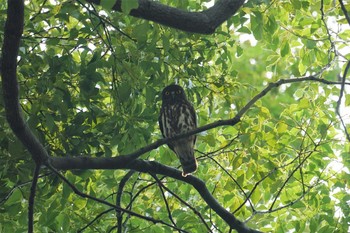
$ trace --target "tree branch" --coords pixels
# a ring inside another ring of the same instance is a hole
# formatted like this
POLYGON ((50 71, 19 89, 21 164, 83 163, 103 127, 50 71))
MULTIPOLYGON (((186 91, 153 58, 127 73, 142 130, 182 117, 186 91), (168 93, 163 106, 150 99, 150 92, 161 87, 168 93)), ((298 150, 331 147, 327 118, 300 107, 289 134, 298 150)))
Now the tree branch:
MULTIPOLYGON (((175 28, 184 31, 203 34, 211 34, 215 32, 215 29, 237 12, 240 7, 244 4, 244 0, 220 0, 215 3, 215 5, 208 9, 200 12, 191 12, 164 5, 156 1, 148 0, 138 0, 138 8, 130 11, 129 15, 136 17, 152 21, 166 26, 175 28)), ((113 8, 115 10, 121 12, 121 0, 117 0, 113 8)), ((100 0, 87 0, 89 3, 100 4, 100 0)))
POLYGON ((48 156, 47 152, 43 146, 38 140, 29 128, 25 121, 23 120, 22 113, 19 101, 19 87, 16 74, 17 68, 17 59, 21 36, 23 31, 24 18, 24 7, 23 0, 8 0, 7 19, 5 25, 3 46, 2 50, 1 67, 2 85, 6 115, 7 120, 14 133, 29 151, 37 164, 41 164, 42 162, 47 160, 48 156))
MULTIPOLYGON (((6 202, 16 189, 20 189, 21 191, 21 187, 23 187, 33 183, 33 180, 29 180, 31 181, 27 181, 20 184, 17 184, 10 189, 5 195, 1 195, 4 197, 0 200, 0 205, 1 205, 6 202)), ((42 178, 44 177, 53 174, 50 172, 39 176, 38 178, 42 178)))
MULTIPOLYGON (((23 29, 23 0, 10 0, 8 4, 8 18, 5 26, 4 41, 2 50, 3 52, 1 61, 2 67, 1 71, 2 75, 2 84, 4 96, 5 107, 7 119, 13 131, 29 151, 35 161, 42 161, 47 165, 48 153, 31 131, 23 119, 19 103, 18 88, 16 73, 17 62, 16 61, 19 47, 20 39, 23 29)), ((70 158, 55 158, 51 157, 51 162, 56 168, 67 169, 78 169, 91 168, 95 167, 101 169, 112 169, 120 163, 122 164, 129 163, 136 159, 145 153, 155 149, 162 145, 178 139, 202 132, 217 127, 227 125, 232 126, 238 123, 243 115, 258 100, 267 94, 271 89, 287 83, 292 83, 306 81, 314 81, 326 84, 341 84, 343 83, 329 81, 312 76, 292 79, 282 79, 276 82, 271 83, 244 106, 237 114, 234 118, 230 119, 217 121, 180 135, 170 138, 161 139, 130 154, 120 156, 112 158, 92 158, 88 157, 70 158), (80 166, 66 162, 73 160, 80 166)), ((227 3, 230 0, 220 0, 217 4, 227 3)), ((350 85, 346 81, 345 85, 350 85)))
POLYGON ((89 195, 81 191, 76 187, 64 176, 53 167, 50 165, 48 165, 49 170, 50 169, 72 189, 74 193, 83 198, 87 198, 97 202, 101 203, 110 207, 114 208, 119 211, 125 212, 131 215, 147 221, 149 221, 155 224, 162 224, 167 226, 176 230, 182 230, 174 226, 173 226, 161 220, 156 219, 151 217, 145 216, 141 214, 122 208, 102 199, 89 195))
POLYGON ((305 81, 314 81, 326 84, 342 84, 338 82, 334 82, 314 77, 314 76, 290 79, 281 79, 276 82, 270 84, 264 89, 250 100, 237 114, 234 118, 226 120, 222 120, 200 127, 196 129, 172 138, 161 139, 128 155, 121 155, 117 157, 109 158, 74 157, 50 157, 50 162, 55 168, 67 170, 72 169, 132 169, 140 172, 162 174, 191 184, 214 211, 224 220, 229 224, 231 228, 235 229, 239 232, 255 232, 254 230, 246 229, 243 223, 236 219, 233 215, 220 205, 207 189, 203 181, 193 176, 189 176, 185 178, 181 176, 181 171, 174 168, 163 165, 153 161, 147 161, 136 159, 143 154, 171 141, 201 132, 210 129, 225 125, 234 125, 238 123, 243 115, 260 99, 264 96, 271 90, 283 84, 290 83, 295 83, 305 81))
MULTIPOLYGON (((211 208, 225 221, 226 221, 231 228, 235 229, 239 232, 259 232, 254 230, 246 228, 242 222, 235 218, 233 214, 232 214, 219 204, 206 187, 205 183, 200 179, 191 175, 184 177, 182 176, 182 172, 179 170, 159 163, 154 161, 148 161, 137 159, 129 163, 122 163, 118 162, 118 157, 114 158, 103 158, 96 160, 83 157, 70 157, 65 159, 59 158, 51 158, 52 166, 59 169, 66 169, 67 166, 72 165, 76 168, 87 169, 106 169, 106 166, 108 166, 112 169, 129 169, 141 172, 165 175, 184 182, 191 184, 198 192, 209 206, 211 208)), ((118 207, 119 210, 123 208, 118 207)))
MULTIPOLYGON (((155 174, 151 173, 149 174, 157 181, 160 192, 161 192, 164 203, 165 204, 168 215, 168 217, 171 222, 174 226, 178 227, 172 216, 172 212, 169 206, 169 204, 163 189, 163 186, 161 185, 161 181, 159 180, 155 174)), ((184 232, 188 232, 183 230, 181 231, 179 231, 179 233, 184 232)))
MULTIPOLYGON (((307 81, 319 82, 325 84, 342 85, 342 82, 338 82, 330 81, 312 76, 305 77, 286 79, 281 79, 275 82, 267 84, 269 85, 255 96, 231 119, 221 120, 202 126, 182 134, 177 135, 171 138, 164 138, 156 141, 129 154, 108 158, 97 158, 85 156, 77 157, 49 157, 50 162, 55 168, 64 170, 77 169, 119 169, 123 168, 144 154, 172 141, 173 141, 215 128, 222 126, 233 126, 240 122, 240 120, 243 116, 257 101, 263 97, 273 89, 288 83, 297 83, 307 81)), ((350 83, 345 82, 345 85, 350 85, 350 83)))
POLYGON ((178 200, 184 205, 193 211, 193 213, 197 215, 200 219, 202 223, 206 226, 207 230, 207 232, 212 232, 212 231, 205 220, 204 219, 202 215, 192 206, 186 202, 186 201, 179 197, 176 193, 172 191, 162 183, 162 182, 155 174, 154 177, 156 180, 158 184, 158 186, 163 188, 178 200))
POLYGON ((339 100, 338 98, 336 109, 336 113, 340 119, 342 125, 344 129, 344 131, 348 141, 350 142, 350 136, 347 130, 347 128, 342 116, 341 115, 340 111, 340 107, 342 100, 342 98, 344 94, 345 87, 345 83, 346 77, 350 67, 350 61, 348 61, 342 77, 341 78, 341 87, 339 95, 339 100))
POLYGON ((32 233, 34 229, 34 207, 36 188, 40 172, 40 164, 36 164, 33 177, 30 193, 29 199, 28 210, 28 233, 32 233))
POLYGON ((345 6, 342 0, 339 0, 339 2, 341 6, 341 8, 348 23, 350 26, 350 18, 347 11, 345 6))
MULTIPOLYGON (((118 192, 117 190, 116 205, 119 207, 121 207, 121 200, 123 192, 124 187, 129 179, 130 179, 135 172, 134 170, 130 170, 121 180, 119 183, 118 192)), ((117 231, 118 233, 122 233, 122 221, 123 217, 122 216, 122 212, 117 210, 116 212, 117 220, 117 231)))
POLYGON ((99 219, 104 215, 114 210, 114 208, 110 208, 100 213, 92 220, 86 225, 82 228, 78 230, 77 229, 77 233, 79 233, 83 232, 95 222, 99 219))

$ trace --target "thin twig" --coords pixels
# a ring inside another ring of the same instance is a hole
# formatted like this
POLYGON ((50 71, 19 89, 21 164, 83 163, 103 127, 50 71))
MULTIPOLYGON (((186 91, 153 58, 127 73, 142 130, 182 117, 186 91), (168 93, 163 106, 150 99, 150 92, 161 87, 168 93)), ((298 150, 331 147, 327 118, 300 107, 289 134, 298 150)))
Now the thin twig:
MULTIPOLYGON (((150 173, 151 176, 157 181, 158 185, 159 188, 162 195, 162 197, 164 201, 168 214, 168 218, 169 218, 173 225, 177 227, 177 226, 172 216, 171 210, 169 206, 169 204, 164 192, 163 187, 161 182, 155 174, 150 173)), ((178 231, 181 232, 188 232, 186 231, 178 231)))
POLYGON ((346 77, 350 67, 350 62, 349 60, 344 71, 341 82, 341 87, 339 95, 339 100, 338 98, 336 109, 336 113, 340 119, 341 122, 348 141, 350 142, 350 136, 348 131, 347 130, 346 125, 342 117, 340 112, 340 108, 342 100, 343 94, 344 94, 345 84, 346 77))
MULTIPOLYGON (((130 170, 121 180, 119 183, 118 191, 117 192, 116 205, 120 207, 121 207, 121 199, 123 192, 125 186, 127 182, 132 176, 135 172, 134 170, 130 170)), ((122 233, 122 221, 123 215, 122 217, 122 212, 117 210, 116 212, 117 216, 117 231, 118 233, 122 233)))
POLYGON ((232 213, 234 214, 242 207, 243 207, 246 202, 248 201, 253 212, 255 211, 254 205, 253 204, 250 199, 250 197, 252 194, 251 192, 248 196, 247 194, 243 189, 236 179, 216 160, 213 157, 209 156, 207 157, 216 163, 221 169, 222 170, 229 176, 238 187, 245 197, 246 198, 245 201, 232 213))
MULTIPOLYGON (((0 205, 1 205, 8 200, 8 199, 13 193, 16 189, 20 189, 22 187, 27 185, 32 184, 33 180, 29 180, 31 181, 22 182, 24 183, 17 184, 10 189, 7 193, 0 201, 0 205)), ((53 174, 50 172, 39 176, 38 178, 40 178, 53 174)))
POLYGON ((283 183, 277 193, 271 205, 270 206, 269 210, 270 212, 273 208, 282 191, 292 177, 302 166, 312 154, 316 151, 319 144, 315 146, 313 151, 309 152, 308 155, 303 158, 300 162, 292 171, 288 176, 286 180, 283 183))
POLYGON ((105 214, 110 212, 114 210, 116 208, 110 208, 100 213, 91 221, 85 226, 77 231, 78 233, 82 232, 90 226, 101 217, 105 214))
POLYGON ((99 18, 101 22, 105 23, 112 27, 121 34, 131 40, 135 42, 137 41, 127 34, 125 33, 121 30, 121 29, 116 26, 109 20, 98 14, 98 13, 94 7, 91 3, 89 3, 91 7, 95 10, 92 10, 88 7, 81 1, 80 0, 76 0, 80 5, 88 11, 90 15, 94 15, 95 17, 99 18))
POLYGON ((203 217, 196 209, 181 198, 178 195, 163 184, 160 179, 156 178, 158 179, 157 181, 160 186, 161 186, 168 192, 183 204, 193 211, 193 213, 197 215, 200 218, 202 222, 206 227, 208 231, 208 232, 212 232, 206 221, 205 221, 203 217))

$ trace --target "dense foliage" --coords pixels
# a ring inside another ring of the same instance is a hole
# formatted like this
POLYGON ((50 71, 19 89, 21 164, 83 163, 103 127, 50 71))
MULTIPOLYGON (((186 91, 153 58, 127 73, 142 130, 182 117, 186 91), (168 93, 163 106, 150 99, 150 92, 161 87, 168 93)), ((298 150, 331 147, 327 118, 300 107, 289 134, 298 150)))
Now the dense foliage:
MULTIPOLYGON (((243 107, 271 83, 285 80, 271 89, 246 111, 238 125, 215 128, 199 134, 196 146, 196 155, 199 160, 199 169, 194 175, 203 180, 218 202, 253 229, 276 232, 348 232, 350 228, 350 195, 349 189, 350 171, 349 142, 335 109, 340 95, 340 82, 350 55, 349 44, 350 29, 339 3, 331 0, 301 1, 248 1, 241 10, 210 35, 191 34, 80 1, 57 1, 35 0, 25 2, 25 24, 18 63, 21 103, 25 119, 52 156, 71 156, 112 157, 132 152, 162 137, 157 124, 160 105, 160 92, 166 85, 176 82, 184 87, 190 100, 195 107, 200 125, 234 117, 243 107)), ((115 203, 118 191, 123 191, 120 206, 190 232, 229 232, 228 224, 213 212, 189 184, 167 177, 122 170, 75 170, 62 172, 81 192, 115 203), (123 189, 118 185, 125 182, 123 189)), ((34 220, 36 232, 74 232, 82 228, 86 232, 107 232, 117 228, 116 210, 95 201, 78 196, 65 184, 48 170, 42 169, 37 189, 34 220)), ((8 127, 1 98, 0 107, 0 181, 0 232, 22 232, 27 230, 27 208, 34 163, 30 156, 8 127)), ((171 232, 175 230, 162 223, 157 224, 125 213, 123 217, 123 232, 171 232)), ((167 146, 163 146, 140 157, 178 168, 179 161, 167 146)), ((162 0, 164 4, 192 11, 200 11, 208 6, 205 0, 162 0)), ((339 112, 348 127, 350 96, 346 87, 339 112)), ((6 2, 0 1, 0 26, 6 19, 6 2)), ((3 29, 1 25, 0 42, 3 38, 3 29)))

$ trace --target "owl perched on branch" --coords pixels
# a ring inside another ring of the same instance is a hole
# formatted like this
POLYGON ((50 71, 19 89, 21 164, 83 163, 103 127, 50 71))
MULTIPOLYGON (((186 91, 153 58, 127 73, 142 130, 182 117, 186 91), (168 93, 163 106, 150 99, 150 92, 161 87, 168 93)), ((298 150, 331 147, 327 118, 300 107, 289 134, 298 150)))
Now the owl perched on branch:
MULTIPOLYGON (((187 99, 183 88, 178 85, 171 84, 163 89, 162 94, 162 105, 160 114, 159 119, 159 124, 163 137, 170 138, 175 136, 189 131, 195 129, 197 125, 196 120, 196 116, 194 108, 191 104, 187 99)), ((169 142, 168 145, 175 153, 180 160, 183 170, 182 174, 184 177, 191 173, 195 172, 197 168, 197 163, 196 159, 194 155, 194 145, 196 141, 196 136, 192 134, 191 136, 179 139, 175 141, 169 142)))

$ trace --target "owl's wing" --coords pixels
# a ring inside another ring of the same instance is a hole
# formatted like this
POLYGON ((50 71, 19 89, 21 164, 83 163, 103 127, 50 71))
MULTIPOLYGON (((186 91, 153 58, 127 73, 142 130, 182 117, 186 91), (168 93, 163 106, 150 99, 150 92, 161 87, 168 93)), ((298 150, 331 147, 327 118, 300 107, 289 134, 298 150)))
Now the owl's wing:
MULTIPOLYGON (((191 116, 190 116, 192 119, 193 120, 195 128, 197 128, 197 119, 195 110, 191 103, 187 102, 189 103, 187 104, 190 111, 191 116)), ((194 135, 194 145, 196 142, 196 135, 194 135)))
POLYGON ((162 116, 164 113, 163 108, 161 108, 161 111, 158 119, 158 123, 163 137, 165 138, 164 131, 163 133, 164 128, 163 130, 162 116))
MULTIPOLYGON (((166 138, 164 131, 163 124, 162 120, 164 112, 164 108, 162 106, 161 110, 158 120, 158 122, 163 138, 166 138)), ((168 143, 167 146, 168 144, 169 148, 175 152, 174 149, 173 145, 172 145, 168 143)))
POLYGON ((196 127, 197 127, 197 121, 196 114, 195 110, 193 106, 190 102, 187 102, 188 107, 190 111, 192 119, 196 127))

